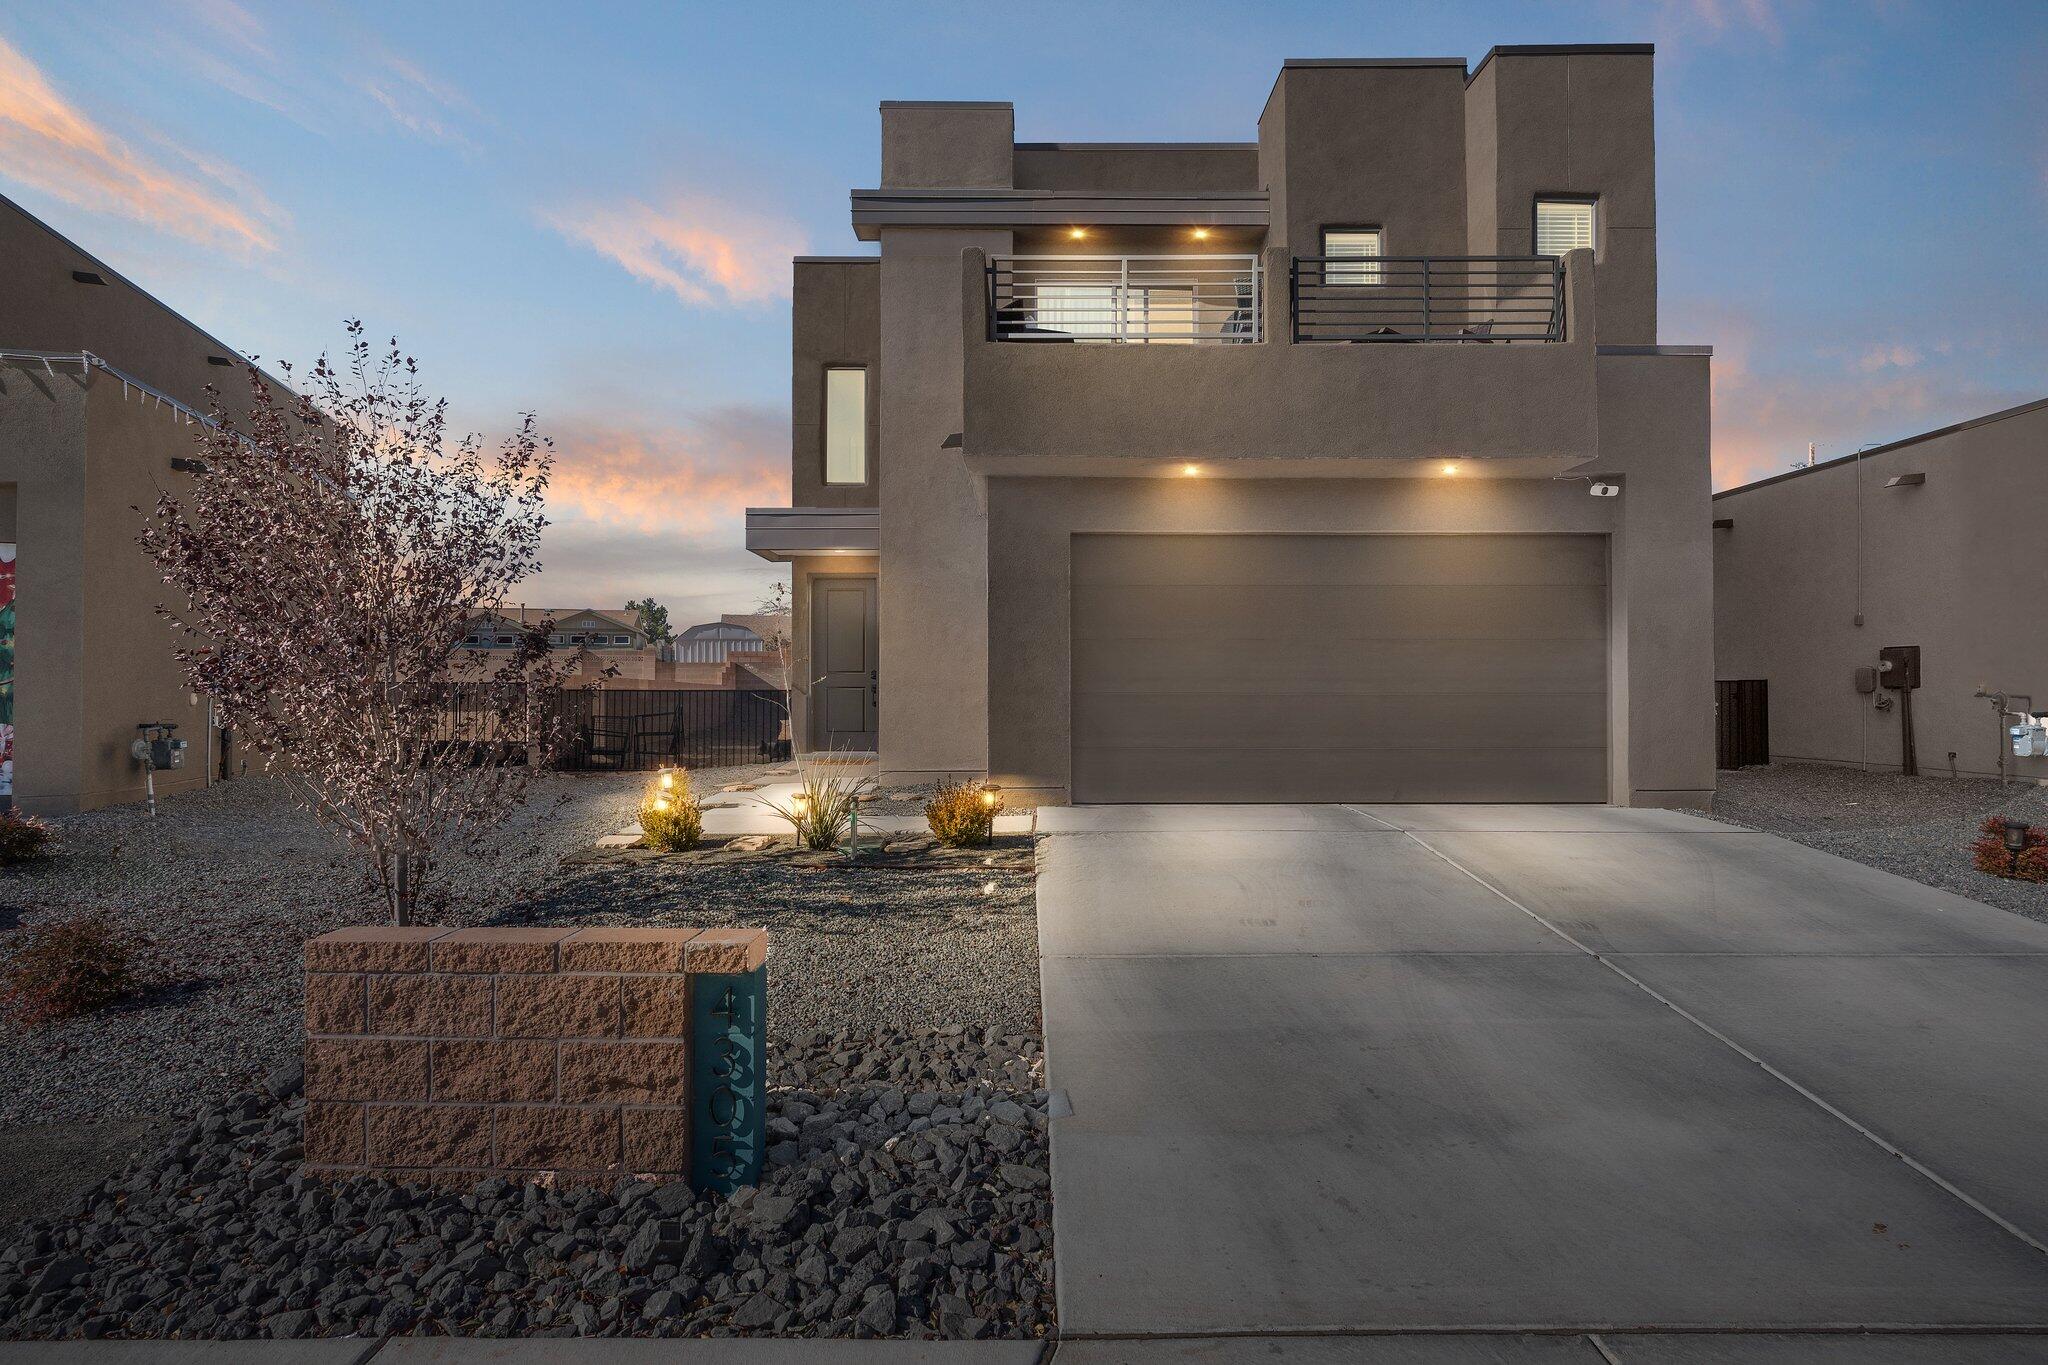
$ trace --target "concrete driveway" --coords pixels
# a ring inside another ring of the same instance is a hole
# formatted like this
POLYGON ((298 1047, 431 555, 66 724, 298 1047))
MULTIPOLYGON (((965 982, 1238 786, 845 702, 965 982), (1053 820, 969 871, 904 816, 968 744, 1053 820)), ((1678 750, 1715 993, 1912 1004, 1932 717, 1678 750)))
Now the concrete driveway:
POLYGON ((1693 1361, 2047 1359, 2048 1229, 2048 927, 1778 839, 1671 812, 1590 807, 1082 807, 1043 813, 1039 907, 1050 1079, 1073 1107, 1052 1129, 1062 1362, 1259 1359, 1693 1361), (1886 1338, 1806 1336, 1876 1329, 1886 1338))

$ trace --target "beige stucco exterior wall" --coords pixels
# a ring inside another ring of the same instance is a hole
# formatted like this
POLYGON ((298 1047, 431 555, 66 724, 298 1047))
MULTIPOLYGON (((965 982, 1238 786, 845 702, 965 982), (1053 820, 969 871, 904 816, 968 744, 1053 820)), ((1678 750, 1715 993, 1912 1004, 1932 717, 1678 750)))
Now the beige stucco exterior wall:
POLYGON ((53 376, 36 367, 0 366, 0 484, 13 488, 17 545, 16 803, 30 813, 63 814, 142 799, 145 779, 128 751, 140 721, 175 721, 191 745, 184 768, 159 775, 159 795, 205 785, 212 749, 204 704, 194 706, 172 654, 178 640, 153 611, 166 592, 134 540, 141 521, 134 508, 151 504, 158 489, 184 482, 168 465, 172 456, 190 454, 194 427, 136 391, 124 398, 119 379, 62 365, 53 376))
MULTIPOLYGON (((1612 596, 1610 704, 1625 719, 1623 746, 1613 752, 1616 790, 1629 789, 1629 805, 1706 807, 1714 789, 1713 640, 1709 364, 1706 354, 1612 355, 1598 356, 1600 445, 1597 473, 1621 478, 1621 518, 1611 553, 1612 596)), ((1573 483, 1588 502, 1585 483, 1573 483)))
POLYGON ((881 331, 883 369, 881 459, 889 474, 883 490, 881 531, 879 744, 882 772, 910 776, 981 770, 987 762, 988 668, 986 514, 982 484, 966 469, 959 450, 943 448, 949 437, 962 431, 962 253, 970 248, 997 255, 1009 251, 1008 231, 883 229, 881 331))
POLYGON ((1654 90, 1654 60, 1648 52, 1559 54, 1500 54, 1487 61, 1465 89, 1464 168, 1469 227, 1463 248, 1473 255, 1525 255, 1533 251, 1534 201, 1539 197, 1596 196, 1596 251, 1601 281, 1599 343, 1645 345, 1657 342, 1654 90))
POLYGON ((792 507, 879 507, 881 478, 880 261, 871 258, 858 261, 798 259, 794 267, 792 302, 792 501, 792 507), (838 366, 860 367, 867 371, 867 424, 868 482, 861 485, 827 484, 824 479, 825 371, 838 366))
MULTIPOLYGON (((2041 477, 2048 454, 2048 405, 1999 418, 1715 498, 1712 515, 1735 524, 1714 534, 1717 677, 1768 680, 1772 759, 1821 761, 1895 771, 1901 762, 1900 710, 1881 711, 1852 685, 1857 666, 1874 666, 1881 646, 1920 645, 1923 683, 1913 697, 1917 755, 1924 775, 1947 775, 1952 751, 1960 774, 1996 775, 2001 737, 1990 702, 1972 695, 1978 688, 2034 695, 2034 705, 2048 711, 2048 632, 2040 628, 2041 585, 2048 582, 2048 548, 2041 477), (1886 489, 1887 478, 1924 473, 1924 485, 1886 489)), ((2048 782, 2048 758, 2008 759, 2009 770, 2031 780, 2048 782)))

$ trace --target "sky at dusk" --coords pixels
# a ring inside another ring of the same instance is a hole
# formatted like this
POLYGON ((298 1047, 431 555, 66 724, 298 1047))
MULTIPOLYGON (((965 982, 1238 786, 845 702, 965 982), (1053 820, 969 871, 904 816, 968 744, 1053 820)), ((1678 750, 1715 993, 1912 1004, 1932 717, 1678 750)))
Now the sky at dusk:
POLYGON ((530 407, 556 440, 560 457, 536 605, 611 605, 652 592, 684 623, 751 608, 777 573, 742 550, 741 508, 788 502, 789 256, 870 252, 849 230, 847 190, 876 184, 881 99, 1012 99, 1019 141, 1248 141, 1279 64, 1287 56, 1480 56, 1495 43, 1656 42, 1662 341, 1713 344, 1716 486, 1782 470, 1816 441, 1823 459, 2048 394, 2048 5, 1877 0, 1576 0, 1568 4, 966 4, 261 3, 252 0, 0 4, 0 190, 245 354, 300 361, 341 344, 345 316, 402 339, 464 427, 498 435, 530 407))

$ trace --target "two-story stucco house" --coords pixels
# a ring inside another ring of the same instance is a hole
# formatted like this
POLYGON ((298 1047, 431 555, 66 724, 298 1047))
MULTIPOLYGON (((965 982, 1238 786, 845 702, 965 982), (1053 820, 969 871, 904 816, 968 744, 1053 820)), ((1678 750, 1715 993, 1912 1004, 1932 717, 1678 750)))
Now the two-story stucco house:
POLYGON ((1009 103, 883 103, 880 186, 852 191, 852 225, 880 254, 794 263, 792 506, 748 511, 749 547, 791 566, 806 690, 797 735, 811 749, 874 749, 887 776, 985 772, 1017 796, 1044 801, 1540 801, 1701 803, 1713 786, 1708 350, 1658 344, 1652 53, 1647 46, 1497 48, 1470 71, 1463 60, 1289 60, 1244 144, 1017 143, 1009 103))

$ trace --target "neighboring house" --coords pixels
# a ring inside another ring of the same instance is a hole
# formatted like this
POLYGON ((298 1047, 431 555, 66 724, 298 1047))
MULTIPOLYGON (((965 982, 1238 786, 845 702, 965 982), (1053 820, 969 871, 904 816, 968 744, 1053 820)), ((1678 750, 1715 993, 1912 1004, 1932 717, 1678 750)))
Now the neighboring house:
POLYGON ((10 754, 0 752, 0 782, 11 780, 13 802, 29 812, 63 814, 143 799, 145 774, 129 752, 140 723, 173 722, 189 746, 184 766, 157 775, 159 795, 198 787, 241 760, 224 753, 205 700, 188 691, 172 653, 182 641, 153 610, 166 594, 159 574, 137 545, 140 515, 161 488, 181 488, 211 384, 231 403, 246 392, 242 360, 229 345, 201 330, 12 202, 0 197, 0 565, 14 572, 14 627, 0 649, 13 660, 10 754))
POLYGON ((628 610, 516 607, 494 612, 474 611, 464 646, 477 653, 487 674, 489 650, 514 648, 522 632, 547 622, 551 649, 577 651, 576 669, 567 681, 574 686, 601 686, 608 690, 687 690, 780 688, 781 683, 760 675, 772 659, 763 638, 746 624, 756 618, 736 617, 692 628, 675 642, 657 644, 640 625, 638 613, 628 610), (678 650, 679 643, 703 641, 704 650, 678 650))
POLYGON ((793 281, 792 506, 747 510, 748 547, 793 568, 799 742, 813 749, 877 749, 885 777, 986 772, 1024 801, 1533 800, 1697 804, 1714 786, 1707 348, 1657 344, 1653 60, 1648 46, 1497 48, 1469 72, 1461 59, 1287 61, 1249 143, 1016 143, 1009 103, 883 103, 880 187, 852 191, 852 227, 878 256, 797 258, 793 281))
POLYGON ((1794 758, 1897 771, 1904 763, 1904 699, 1875 676, 1884 649, 1916 646, 1920 681, 1910 701, 1917 767, 1925 775, 2008 773, 2048 781, 2048 757, 2013 755, 2009 727, 2025 723, 1978 692, 2006 693, 2011 710, 2048 709, 2048 634, 2041 627, 2043 589, 2048 583, 2048 491, 2048 398, 1721 492, 1713 501, 1717 676, 1722 682, 1724 728, 1734 737, 1750 735, 1749 751, 1723 755, 1730 764, 1794 758))

